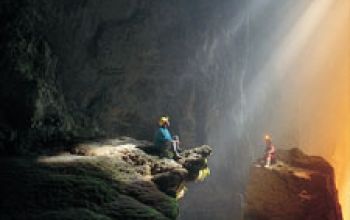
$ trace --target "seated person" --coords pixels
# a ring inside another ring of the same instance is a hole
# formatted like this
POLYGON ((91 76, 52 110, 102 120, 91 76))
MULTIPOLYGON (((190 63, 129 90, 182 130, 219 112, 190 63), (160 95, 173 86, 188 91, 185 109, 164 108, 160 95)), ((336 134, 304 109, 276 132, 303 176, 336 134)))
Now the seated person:
POLYGON ((155 138, 154 144, 156 149, 157 149, 161 156, 170 158, 174 157, 176 159, 180 159, 181 157, 179 154, 179 149, 180 151, 179 144, 179 140, 178 136, 176 136, 172 137, 169 130, 168 129, 170 125, 169 117, 161 117, 159 121, 159 128, 156 133, 155 138))

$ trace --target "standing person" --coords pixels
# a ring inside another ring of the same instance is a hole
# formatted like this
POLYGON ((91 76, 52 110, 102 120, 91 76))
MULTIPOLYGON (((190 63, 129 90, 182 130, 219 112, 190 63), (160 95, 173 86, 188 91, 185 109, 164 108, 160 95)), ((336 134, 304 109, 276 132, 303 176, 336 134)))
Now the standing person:
POLYGON ((271 162, 275 160, 275 146, 273 145, 271 137, 268 135, 266 135, 265 138, 265 147, 266 145, 265 152, 265 158, 264 156, 265 163, 264 167, 269 167, 271 166, 271 162))
POLYGON ((159 127, 156 133, 155 138, 154 144, 158 151, 160 152, 161 156, 172 157, 174 156, 175 159, 180 159, 181 157, 179 154, 179 149, 180 151, 179 144, 179 137, 177 136, 172 137, 169 130, 170 122, 169 117, 164 116, 160 118, 159 123, 159 127), (170 150, 173 155, 170 154, 169 150, 170 150))

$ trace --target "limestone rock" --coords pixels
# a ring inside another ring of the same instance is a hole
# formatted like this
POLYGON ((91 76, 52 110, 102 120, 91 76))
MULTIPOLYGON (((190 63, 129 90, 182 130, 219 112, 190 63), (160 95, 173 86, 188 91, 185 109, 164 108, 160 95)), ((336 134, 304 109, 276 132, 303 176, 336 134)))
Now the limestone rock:
POLYGON ((189 150, 184 151, 184 152, 180 155, 184 157, 178 161, 183 167, 189 171, 188 179, 191 180, 195 179, 197 176, 199 171, 206 167, 207 161, 207 157, 211 154, 212 150, 210 146, 204 145, 203 146, 189 150))
POLYGON ((305 155, 298 149, 292 149, 290 150, 283 150, 277 151, 277 163, 270 168, 265 168, 252 166, 250 172, 250 176, 246 192, 245 220, 299 220, 303 219, 312 220, 341 220, 342 216, 336 189, 333 169, 322 157, 309 156, 305 155))
POLYGON ((207 164, 203 163, 210 154, 211 150, 208 146, 196 148, 185 152, 182 162, 147 154, 136 146, 148 145, 148 142, 139 141, 126 137, 116 139, 111 139, 79 144, 72 150, 73 154, 68 152, 53 156, 43 156, 35 159, 31 158, 4 159, 0 161, 0 192, 2 196, 0 203, 0 219, 76 219, 164 219, 176 219, 179 212, 177 200, 178 195, 183 192, 184 186, 189 177, 199 175, 199 168, 206 168, 207 164))
POLYGON ((128 137, 124 137, 117 139, 110 139, 97 142, 79 144, 71 151, 75 154, 86 156, 112 156, 134 167, 137 173, 152 180, 156 184, 160 190, 173 197, 176 197, 177 193, 182 189, 184 181, 188 181, 195 180, 198 176, 201 170, 207 168, 207 159, 210 155, 212 150, 210 146, 205 145, 193 149, 187 150, 181 153, 181 158, 176 162, 173 160, 150 155, 144 152, 153 145, 149 142, 136 140, 128 137))

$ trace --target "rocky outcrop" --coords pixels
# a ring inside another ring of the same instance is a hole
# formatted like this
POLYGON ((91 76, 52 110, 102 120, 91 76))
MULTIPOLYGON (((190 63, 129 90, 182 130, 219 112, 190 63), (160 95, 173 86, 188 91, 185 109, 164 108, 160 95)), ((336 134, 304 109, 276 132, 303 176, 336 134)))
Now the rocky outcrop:
POLYGON ((244 219, 251 220, 325 220, 342 220, 341 209, 338 200, 333 169, 327 161, 320 157, 304 155, 300 150, 295 148, 290 150, 281 150, 277 152, 277 163, 269 168, 265 168, 252 166, 250 172, 250 176, 246 191, 246 202, 244 219))
POLYGON ((119 139, 113 139, 92 143, 80 144, 72 150, 73 154, 88 156, 112 156, 122 161, 126 162, 129 166, 136 167, 136 172, 155 183, 160 190, 173 197, 177 197, 184 188, 184 181, 194 181, 199 175, 201 170, 207 169, 207 159, 210 155, 212 150, 209 146, 204 145, 190 150, 186 150, 179 154, 183 157, 176 161, 168 158, 164 158, 158 159, 158 156, 153 156, 143 153, 153 146, 153 144, 147 141, 140 141, 127 137, 123 137, 119 139))
POLYGON ((98 142, 84 143, 77 145, 71 153, 65 152, 55 156, 45 156, 35 159, 24 158, 16 159, 5 159, 0 162, 0 192, 2 196, 0 203, 0 219, 76 219, 78 215, 80 219, 176 219, 179 213, 177 201, 184 194, 186 181, 191 181, 196 179, 203 169, 207 169, 207 159, 211 153, 211 147, 203 146, 182 152, 182 158, 178 161, 147 154, 141 149, 150 146, 148 142, 125 138, 120 139, 111 139, 98 142))

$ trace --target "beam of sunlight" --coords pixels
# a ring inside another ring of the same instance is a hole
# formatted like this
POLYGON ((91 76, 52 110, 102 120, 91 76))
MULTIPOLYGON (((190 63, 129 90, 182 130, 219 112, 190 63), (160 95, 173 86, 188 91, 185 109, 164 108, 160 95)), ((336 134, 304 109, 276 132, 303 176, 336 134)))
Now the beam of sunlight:
POLYGON ((292 66, 294 60, 305 46, 308 41, 310 41, 310 36, 313 32, 320 24, 332 3, 334 1, 326 0, 318 0, 309 5, 304 14, 286 36, 281 45, 276 45, 276 50, 271 52, 271 56, 267 61, 265 66, 258 74, 255 79, 248 88, 248 96, 249 104, 247 110, 248 117, 255 115, 255 112, 264 100, 266 95, 271 91, 272 87, 281 80, 292 66))
POLYGON ((297 132, 298 146, 308 153, 322 156, 332 163, 335 170, 336 182, 343 213, 345 219, 350 219, 350 164, 347 159, 350 155, 350 51, 350 1, 334 1, 325 0, 313 2, 288 35, 285 40, 273 54, 265 70, 261 72, 259 77, 272 77, 264 86, 252 93, 252 114, 258 104, 263 102, 264 94, 268 99, 270 86, 276 88, 282 95, 282 102, 277 110, 273 112, 274 116, 272 127, 279 131, 278 135, 280 140, 285 140, 285 136, 281 135, 282 132, 289 132, 280 124, 286 124, 291 127, 297 132))
POLYGON ((287 104, 281 117, 290 117, 291 112, 285 109, 289 109, 293 105, 298 105, 297 121, 299 144, 303 150, 311 154, 321 155, 331 162, 335 170, 336 182, 339 193, 339 197, 342 207, 344 219, 350 219, 350 164, 347 158, 350 158, 350 28, 350 3, 347 1, 337 1, 328 11, 327 17, 319 28, 315 30, 311 40, 307 45, 298 59, 298 63, 293 76, 289 77, 294 93, 285 95, 285 99, 292 103, 287 104))
MULTIPOLYGON (((255 117, 266 110, 259 108, 270 101, 272 92, 279 92, 283 100, 279 101, 280 107, 272 111, 273 119, 271 124, 267 125, 269 129, 276 131, 275 135, 280 140, 284 139, 283 132, 288 133, 287 126, 293 127, 297 132, 298 146, 310 154, 321 155, 331 162, 335 169, 336 181, 343 212, 344 219, 350 219, 350 162, 346 162, 350 155, 350 49, 350 2, 345 0, 334 1, 328 0, 314 0, 308 6, 293 27, 285 34, 285 38, 277 45, 271 45, 270 48, 274 48, 262 69, 246 89, 245 114, 247 120, 255 117)), ((233 109, 233 116, 241 111, 241 103, 236 103, 233 109)), ((241 124, 248 123, 244 120, 241 124)))

